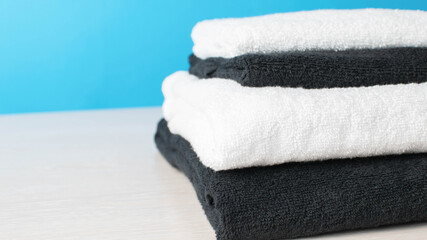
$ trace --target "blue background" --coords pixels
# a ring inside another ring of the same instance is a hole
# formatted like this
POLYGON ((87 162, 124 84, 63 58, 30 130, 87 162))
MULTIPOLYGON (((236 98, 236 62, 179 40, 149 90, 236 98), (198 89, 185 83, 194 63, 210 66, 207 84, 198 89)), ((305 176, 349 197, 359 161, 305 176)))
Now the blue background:
POLYGON ((163 100, 160 88, 163 78, 175 71, 188 68, 187 57, 191 53, 192 43, 190 36, 191 30, 195 23, 203 19, 250 16, 270 13, 327 8, 361 8, 370 7, 416 9, 427 10, 427 0, 344 1, 264 0, 224 0, 208 1, 186 0, 180 1, 132 0, 27 0, 0 0, 0 113, 14 113, 48 111, 149 106, 160 106, 163 100))

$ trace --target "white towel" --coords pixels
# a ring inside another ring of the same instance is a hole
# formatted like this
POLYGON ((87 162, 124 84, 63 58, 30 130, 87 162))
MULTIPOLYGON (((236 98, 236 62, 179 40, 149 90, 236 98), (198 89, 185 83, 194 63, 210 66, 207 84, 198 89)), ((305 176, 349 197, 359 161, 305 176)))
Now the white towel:
POLYGON ((204 165, 215 170, 224 170, 256 166, 263 166, 295 161, 307 161, 417 152, 427 152, 427 83, 348 88, 316 89, 269 87, 258 88, 244 87, 232 80, 214 79, 201 80, 185 72, 177 72, 165 79, 162 89, 165 99, 163 106, 164 116, 172 133, 180 135, 188 140, 204 165))
POLYGON ((229 58, 248 53, 272 53, 270 52, 323 49, 341 50, 355 48, 414 47, 427 46, 427 12, 423 11, 407 10, 375 9, 358 9, 354 10, 322 10, 275 14, 255 17, 220 19, 208 20, 197 23, 192 32, 192 37, 194 44, 193 51, 196 56, 203 59, 210 57, 220 57, 229 58))

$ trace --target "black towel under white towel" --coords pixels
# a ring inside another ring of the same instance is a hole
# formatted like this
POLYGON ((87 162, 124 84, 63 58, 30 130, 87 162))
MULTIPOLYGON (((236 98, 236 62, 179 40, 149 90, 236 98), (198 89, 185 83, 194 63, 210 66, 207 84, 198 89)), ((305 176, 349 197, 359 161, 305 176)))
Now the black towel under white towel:
POLYGON ((354 87, 393 84, 420 83, 427 81, 427 48, 385 48, 383 49, 355 49, 340 51, 308 51, 280 52, 269 54, 247 54, 231 58, 208 58, 203 60, 194 55, 189 57, 190 67, 189 72, 202 79, 218 78, 235 80, 243 86, 258 87, 272 86, 291 87, 300 87, 309 89, 343 87, 354 87))
POLYGON ((216 172, 202 165, 189 143, 181 137, 170 133, 166 121, 162 119, 158 126, 155 141, 159 150, 169 163, 184 173, 192 183, 208 219, 215 230, 219 240, 229 240, 250 239, 254 240, 277 239, 286 239, 352 229, 367 228, 385 225, 427 220, 427 154, 412 154, 303 163, 289 163, 266 167, 258 167, 216 172))

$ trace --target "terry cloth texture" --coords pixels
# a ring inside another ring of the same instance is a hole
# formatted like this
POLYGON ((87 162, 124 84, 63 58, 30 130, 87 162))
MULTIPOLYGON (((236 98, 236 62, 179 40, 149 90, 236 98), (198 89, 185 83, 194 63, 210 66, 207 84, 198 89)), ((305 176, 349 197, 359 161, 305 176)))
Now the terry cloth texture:
POLYGON ((219 240, 258 239, 285 239, 345 230, 375 227, 385 225, 427 220, 427 154, 400 155, 332 161, 301 163, 290 163, 267 167, 258 167, 217 172, 203 166, 189 143, 180 136, 171 134, 167 127, 167 123, 163 119, 159 124, 155 139, 158 149, 171 165, 182 171, 191 181, 208 219, 216 232, 219 240))
POLYGON ((234 81, 223 79, 200 80, 187 72, 178 72, 165 79, 162 89, 165 99, 163 106, 163 114, 172 133, 180 135, 191 143, 204 165, 215 170, 227 170, 237 168, 272 165, 287 162, 320 160, 420 152, 427 152, 427 83, 391 85, 351 88, 311 89, 275 87, 254 88, 242 86, 234 81))
POLYGON ((255 17, 206 20, 196 24, 192 31, 192 38, 194 43, 193 50, 194 54, 200 58, 219 57, 230 58, 249 53, 266 53, 290 51, 318 50, 322 49, 336 50, 370 48, 407 47, 427 47, 427 12, 416 10, 366 9, 357 9, 355 10, 323 10, 282 13, 255 17))
POLYGON ((427 48, 385 48, 383 49, 367 49, 336 51, 310 51, 288 52, 269 54, 247 54, 229 59, 225 58, 210 58, 202 60, 192 54, 189 59, 190 65, 189 73, 201 78, 222 78, 235 80, 244 86, 257 87, 272 86, 314 88, 352 87, 407 83, 419 83, 427 81, 427 48))

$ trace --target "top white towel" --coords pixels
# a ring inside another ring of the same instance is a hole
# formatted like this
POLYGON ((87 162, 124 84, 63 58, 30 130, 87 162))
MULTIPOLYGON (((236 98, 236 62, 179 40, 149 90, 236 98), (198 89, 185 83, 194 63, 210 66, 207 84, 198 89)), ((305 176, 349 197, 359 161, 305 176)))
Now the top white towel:
POLYGON ((197 23, 192 32, 192 37, 194 44, 193 53, 200 58, 219 57, 229 58, 249 53, 268 53, 285 51, 324 50, 338 50, 368 48, 403 47, 427 47, 427 12, 418 10, 365 9, 357 9, 355 10, 322 10, 275 14, 255 17, 220 19, 208 20, 197 23))

